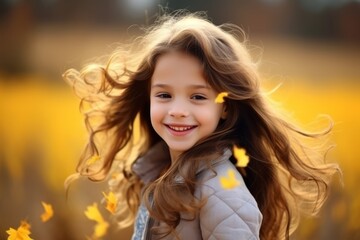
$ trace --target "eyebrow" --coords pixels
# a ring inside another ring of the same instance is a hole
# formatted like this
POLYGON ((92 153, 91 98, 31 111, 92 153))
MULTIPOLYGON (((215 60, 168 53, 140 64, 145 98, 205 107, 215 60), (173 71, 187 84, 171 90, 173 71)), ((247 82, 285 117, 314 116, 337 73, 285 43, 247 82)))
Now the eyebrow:
MULTIPOLYGON (((209 89, 210 87, 206 85, 202 85, 195 84, 191 85, 190 84, 189 88, 196 89, 209 89)), ((166 84, 158 83, 160 84, 155 84, 150 87, 153 88, 168 88, 170 87, 171 89, 171 86, 167 84, 166 84)))

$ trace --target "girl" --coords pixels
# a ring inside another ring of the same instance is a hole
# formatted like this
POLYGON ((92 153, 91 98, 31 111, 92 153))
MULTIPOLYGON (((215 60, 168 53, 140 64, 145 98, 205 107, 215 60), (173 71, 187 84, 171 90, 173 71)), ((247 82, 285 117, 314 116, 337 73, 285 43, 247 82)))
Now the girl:
POLYGON ((305 146, 304 139, 316 139, 329 133, 332 125, 320 133, 307 133, 280 116, 271 106, 262 92, 256 66, 252 61, 246 47, 246 41, 240 43, 235 34, 240 29, 231 25, 215 26, 198 14, 180 14, 161 18, 129 47, 122 48, 113 53, 106 65, 90 65, 79 72, 70 68, 63 76, 74 88, 88 108, 85 114, 86 124, 90 133, 90 138, 77 167, 77 172, 94 180, 102 180, 109 174, 112 165, 120 165, 121 177, 116 176, 110 181, 112 189, 117 191, 119 199, 119 226, 126 226, 136 220, 133 239, 289 239, 290 234, 295 230, 300 210, 314 215, 318 212, 326 197, 329 180, 338 169, 337 165, 325 163, 323 156, 313 154, 312 149, 305 146), (244 148, 250 160, 247 166, 239 167, 231 149, 235 147, 244 148), (223 177, 236 182, 234 186, 225 188, 220 184, 223 177), (88 164, 88 159, 94 155, 99 155, 101 159, 97 164, 88 164), (139 156, 126 161, 124 156, 126 149, 139 156), (138 125, 141 137, 137 136, 138 125), (119 159, 119 163, 114 164, 114 159, 119 159), (220 96, 226 96, 222 99, 215 101, 220 96))

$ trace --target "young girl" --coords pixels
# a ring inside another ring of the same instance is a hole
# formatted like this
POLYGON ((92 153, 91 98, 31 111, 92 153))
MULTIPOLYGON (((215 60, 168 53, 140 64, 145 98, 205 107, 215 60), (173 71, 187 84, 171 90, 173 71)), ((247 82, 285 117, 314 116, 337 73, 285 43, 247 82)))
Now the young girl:
POLYGON ((114 52, 106 65, 90 65, 79 72, 70 68, 63 76, 72 85, 88 108, 84 118, 91 136, 78 165, 77 172, 94 180, 103 180, 114 165, 120 166, 122 178, 115 177, 110 181, 112 189, 117 191, 119 199, 119 226, 129 225, 135 221, 133 239, 289 239, 289 235, 295 230, 300 211, 317 214, 326 197, 329 180, 338 169, 337 165, 325 163, 323 154, 313 155, 315 148, 305 147, 305 139, 316 139, 329 133, 332 125, 320 133, 307 133, 284 119, 269 103, 261 90, 257 69, 246 48, 246 41, 240 42, 235 34, 242 31, 232 25, 215 26, 198 14, 178 14, 161 18, 129 47, 124 47, 114 52), (235 147, 244 149, 250 160, 247 166, 239 167, 233 153, 235 147), (233 187, 222 187, 221 178, 237 182, 233 187), (88 164, 88 158, 98 154, 101 160, 96 164, 88 164), (123 157, 127 150, 136 153, 136 158, 123 157))

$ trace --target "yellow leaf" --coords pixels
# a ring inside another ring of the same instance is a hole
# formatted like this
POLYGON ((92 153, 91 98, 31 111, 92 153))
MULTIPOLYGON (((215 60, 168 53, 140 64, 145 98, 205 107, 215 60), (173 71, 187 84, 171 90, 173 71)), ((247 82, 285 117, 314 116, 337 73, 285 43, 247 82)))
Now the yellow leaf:
POLYGON ((22 220, 20 223, 20 227, 22 227, 24 229, 30 230, 31 226, 26 220, 22 220))
POLYGON ((233 150, 234 156, 237 160, 236 166, 241 167, 246 167, 248 165, 249 161, 249 157, 250 156, 246 155, 246 150, 243 148, 239 148, 235 146, 234 145, 233 150))
POLYGON ((230 169, 229 169, 227 173, 229 174, 226 176, 220 176, 220 182, 221 186, 225 189, 232 189, 240 185, 240 182, 236 179, 235 172, 234 170, 230 169))
POLYGON ((43 206, 44 210, 44 212, 41 216, 41 218, 42 222, 46 222, 53 217, 53 209, 51 204, 48 204, 44 202, 41 202, 43 206))
POLYGON ((215 100, 215 103, 223 103, 224 101, 224 97, 226 97, 230 94, 227 92, 222 92, 218 94, 215 100))
POLYGON ((86 165, 90 165, 93 164, 98 161, 100 160, 100 156, 98 155, 93 155, 92 157, 88 159, 86 163, 88 164, 86 165))
POLYGON ((117 198, 114 193, 110 191, 108 195, 106 195, 103 191, 103 194, 106 200, 106 208, 110 213, 114 214, 116 210, 117 206, 117 198))
POLYGON ((96 222, 98 222, 97 223, 94 230, 93 237, 95 239, 99 238, 105 235, 109 226, 109 225, 103 218, 99 210, 98 211, 97 203, 93 203, 93 205, 87 207, 87 209, 85 212, 85 214, 87 218, 96 222))
POLYGON ((20 226, 19 226, 17 230, 11 228, 5 232, 10 236, 8 236, 8 240, 34 240, 28 236, 31 234, 30 229, 30 223, 29 225, 26 221, 22 221, 20 226))
POLYGON ((9 235, 8 240, 16 240, 17 238, 17 234, 18 236, 17 230, 16 230, 12 228, 11 228, 5 232, 9 235))
POLYGON ((115 172, 111 174, 111 179, 115 179, 115 180, 119 178, 121 175, 120 173, 115 172))
POLYGON ((97 204, 98 203, 93 203, 93 205, 92 206, 88 206, 86 211, 84 212, 87 218, 91 220, 98 222, 96 223, 104 222, 104 220, 101 214, 98 209, 97 204))
POLYGON ((107 232, 107 228, 108 230, 109 224, 105 221, 100 223, 99 223, 95 225, 94 233, 93 235, 95 239, 98 238, 103 237, 107 232))

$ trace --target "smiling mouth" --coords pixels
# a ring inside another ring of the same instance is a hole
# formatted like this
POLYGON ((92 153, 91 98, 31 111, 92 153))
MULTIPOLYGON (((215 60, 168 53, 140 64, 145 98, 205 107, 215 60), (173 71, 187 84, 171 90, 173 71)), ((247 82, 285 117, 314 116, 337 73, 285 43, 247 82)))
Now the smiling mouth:
POLYGON ((167 127, 174 131, 179 132, 184 132, 192 129, 198 126, 195 125, 193 126, 176 126, 168 125, 166 124, 167 127))

